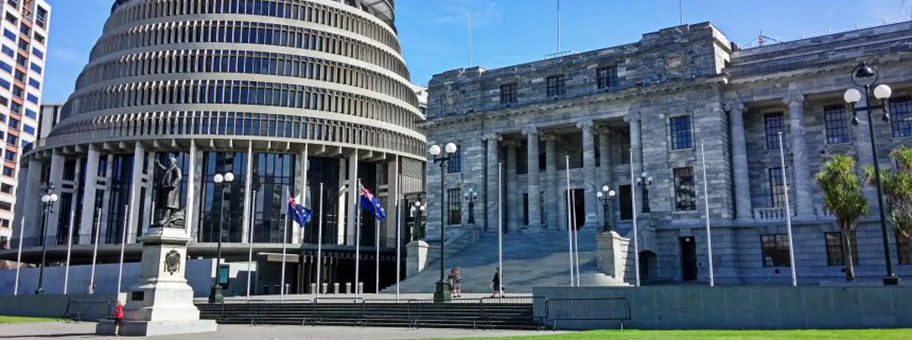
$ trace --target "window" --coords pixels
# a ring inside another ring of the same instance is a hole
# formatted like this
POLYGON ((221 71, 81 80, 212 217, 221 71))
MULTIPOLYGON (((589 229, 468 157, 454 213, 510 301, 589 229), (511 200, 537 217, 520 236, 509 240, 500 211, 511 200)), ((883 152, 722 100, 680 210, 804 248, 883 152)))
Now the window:
POLYGON ((37 57, 38 58, 43 60, 44 56, 44 53, 40 50, 36 48, 33 48, 32 51, 33 55, 37 57))
POLYGON ((686 167, 682 168, 674 168, 675 192, 676 211, 685 211, 696 210, 696 205, 695 188, 693 168, 691 167, 686 167))
POLYGON ((7 144, 14 146, 16 146, 18 142, 18 137, 17 137, 13 135, 7 135, 6 141, 7 139, 7 144))
MULTIPOLYGON (((828 266, 845 266, 845 261, 842 232, 829 232, 824 234, 826 245, 828 266)), ((855 231, 849 233, 849 239, 852 255, 853 264, 858 265, 859 262, 858 257, 858 246, 855 231)))
POLYGON ((845 106, 841 105, 824 106, 824 113, 826 133, 826 138, 827 144, 837 144, 849 142, 849 137, 847 124, 847 120, 845 112, 845 106))
POLYGON ((678 117, 674 117, 670 119, 671 131, 672 149, 676 150, 681 149, 689 149, 693 147, 691 127, 691 116, 680 116, 678 117))
POLYGON ((22 98, 24 93, 24 89, 23 89, 18 86, 14 86, 12 90, 13 95, 19 98, 22 98))
POLYGON ((11 194, 13 193, 13 186, 9 184, 3 183, 1 184, 0 185, 0 192, 11 194))
POLYGON ((447 173, 457 173, 461 172, 461 147, 457 147, 457 150, 451 155, 449 160, 447 164, 447 173))
MULTIPOLYGON (((12 211, 12 204, 8 202, 0 202, 0 210, 7 211, 12 211)), ((4 170, 4 175, 6 175, 6 170, 9 169, 5 167, 4 170)), ((11 176, 13 175, 9 175, 7 176, 11 176)))
POLYGON ((13 23, 11 24, 16 25, 18 22, 18 18, 15 17, 11 12, 7 12, 5 16, 5 20, 8 22, 13 23))
POLYGON ((617 85, 617 66, 611 66, 597 69, 597 89, 606 89, 617 85))
POLYGON ((9 39, 15 42, 17 37, 16 38, 16 34, 8 29, 4 29, 4 36, 9 39))
POLYGON ((9 177, 14 177, 14 169, 10 167, 6 166, 4 166, 3 169, 3 175, 9 177))
POLYGON ((912 264, 912 241, 897 230, 894 229, 894 232, 896 240, 896 246, 898 254, 898 261, 900 265, 907 265, 912 264))
POLYGON ((893 132, 893 137, 908 137, 912 136, 912 116, 912 100, 908 97, 904 97, 903 98, 899 98, 890 101, 891 124, 893 132))
POLYGON ((4 156, 5 161, 9 161, 13 162, 16 160, 16 156, 17 154, 8 150, 7 150, 4 156))
POLYGON ((36 33, 35 33, 33 37, 33 40, 39 43, 44 44, 45 42, 45 38, 43 35, 36 33))
POLYGON ((565 94, 565 75, 559 75, 557 76, 551 76, 546 78, 547 92, 547 97, 560 96, 565 94))
POLYGON ((39 74, 41 74, 43 69, 42 68, 42 67, 34 63, 31 63, 30 69, 34 71, 39 74))
POLYGON ((14 57, 14 55, 15 53, 13 49, 5 45, 2 45, 2 53, 7 55, 10 57, 14 57))
POLYGON ((766 137, 766 146, 768 150, 774 150, 779 148, 779 140, 778 133, 783 133, 783 140, 785 137, 785 123, 784 114, 780 112, 776 113, 771 113, 764 116, 766 137))
POLYGON ((47 17, 48 12, 45 8, 38 6, 37 8, 36 23, 37 23, 39 27, 45 28, 46 27, 47 17))
POLYGON ((447 192, 448 205, 449 209, 448 219, 447 224, 461 224, 461 189, 448 189, 447 192))
POLYGON ((13 85, 8 81, 0 76, 0 87, 1 87, 8 90, 13 85))
MULTIPOLYGON (((775 168, 771 168, 768 170, 769 178, 769 182, 771 198, 771 207, 785 207, 785 196, 786 192, 783 183, 783 175, 781 166, 775 168)), ((788 171, 788 168, 785 169, 788 171)))
POLYGON ((620 218, 622 220, 628 220, 632 219, 633 215, 632 210, 632 198, 631 185, 620 185, 618 193, 619 200, 620 218))
POLYGON ((761 248, 764 267, 790 267, 790 261, 787 235, 783 234, 774 234, 772 235, 761 235, 761 248))
POLYGON ((517 86, 516 82, 511 84, 500 85, 501 104, 517 103, 517 86))
POLYGON ((35 127, 31 126, 26 124, 27 125, 23 125, 23 131, 28 134, 34 136, 36 132, 36 131, 35 127))
POLYGON ((13 67, 5 62, 0 61, 0 69, 7 72, 8 73, 12 74, 13 72, 13 67))
MULTIPOLYGON (((30 109, 26 108, 25 110, 25 114, 26 116, 35 120, 37 120, 37 113, 34 111, 30 109)), ((0 98, 5 99, 5 98, 0 97, 0 98)))
POLYGON ((35 79, 30 77, 28 82, 29 86, 34 87, 32 88, 39 89, 40 91, 40 87, 41 85, 39 81, 35 79))
POLYGON ((28 93, 27 96, 27 100, 32 103, 37 105, 39 101, 39 98, 35 95, 31 93, 28 93))
POLYGON ((20 122, 18 119, 12 118, 10 118, 8 123, 9 127, 15 129, 19 129, 20 127, 20 122))

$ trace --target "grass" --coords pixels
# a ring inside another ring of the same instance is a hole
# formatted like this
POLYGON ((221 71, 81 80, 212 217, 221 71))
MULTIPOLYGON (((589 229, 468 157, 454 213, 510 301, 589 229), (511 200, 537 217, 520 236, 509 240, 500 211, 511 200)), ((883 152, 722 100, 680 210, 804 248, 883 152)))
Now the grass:
POLYGON ((0 315, 0 324, 18 323, 41 322, 60 321, 63 319, 54 318, 36 317, 18 316, 14 316, 0 315))
POLYGON ((672 339, 676 340, 685 339, 814 339, 851 339, 855 340, 866 339, 912 339, 912 329, 865 329, 863 330, 794 330, 770 331, 690 330, 649 331, 639 330, 599 330, 537 336, 502 338, 488 338, 492 339, 550 339, 571 340, 594 339, 646 339, 653 340, 672 339))

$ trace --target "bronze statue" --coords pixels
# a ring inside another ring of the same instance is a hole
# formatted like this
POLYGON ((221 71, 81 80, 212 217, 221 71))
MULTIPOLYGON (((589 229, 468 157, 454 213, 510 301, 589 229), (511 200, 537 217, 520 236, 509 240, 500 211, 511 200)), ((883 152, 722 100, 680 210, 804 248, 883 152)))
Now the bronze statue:
POLYGON ((177 165, 177 159, 171 156, 168 168, 164 166, 156 159, 155 163, 161 169, 165 171, 161 178, 158 190, 158 196, 156 202, 156 206, 161 212, 161 218, 158 224, 167 227, 183 227, 182 224, 178 226, 174 223, 176 219, 182 220, 182 214, 177 213, 180 209, 180 183, 182 179, 182 174, 180 169, 177 165))

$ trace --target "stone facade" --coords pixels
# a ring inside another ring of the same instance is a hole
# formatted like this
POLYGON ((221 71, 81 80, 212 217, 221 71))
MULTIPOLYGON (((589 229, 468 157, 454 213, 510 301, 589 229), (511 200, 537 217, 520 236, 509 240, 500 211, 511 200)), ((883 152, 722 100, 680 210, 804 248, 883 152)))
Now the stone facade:
MULTIPOLYGON (((793 224, 795 256, 801 284, 842 278, 841 266, 828 257, 825 233, 839 231, 833 219, 821 209, 820 192, 812 177, 829 154, 844 153, 859 156, 861 164, 871 164, 866 118, 859 127, 853 127, 841 94, 853 85, 849 74, 862 60, 879 68, 881 83, 889 84, 893 89, 894 125, 875 121, 881 165, 889 166, 888 151, 901 144, 912 144, 908 123, 912 77, 912 23, 908 22, 748 49, 737 48, 712 23, 678 26, 646 34, 636 43, 489 70, 479 67, 451 70, 434 76, 429 85, 427 132, 428 144, 458 143, 462 167, 446 171, 446 189, 474 190, 480 194, 473 211, 488 232, 496 231, 500 215, 506 232, 529 232, 567 228, 568 218, 582 228, 602 228, 606 213, 594 193, 605 184, 618 192, 609 222, 630 238, 632 209, 637 208, 641 270, 645 281, 708 280, 702 157, 705 149, 709 217, 713 234, 713 258, 716 283, 788 283, 789 273, 771 249, 762 250, 761 238, 785 234, 785 211, 777 174, 781 163, 776 131, 783 131, 793 224), (502 213, 497 197, 503 188, 502 213), (631 202, 632 186, 638 202, 631 202)), ((875 212, 857 228, 858 276, 876 277, 884 274, 883 244, 875 212)), ((428 211, 440 211, 440 167, 428 166, 428 211)), ((889 230, 890 255, 899 274, 911 274, 909 248, 897 249, 897 240, 889 230)), ((466 224, 468 203, 448 204, 448 228, 466 224)), ((428 214, 429 231, 441 228, 440 214, 428 214)))

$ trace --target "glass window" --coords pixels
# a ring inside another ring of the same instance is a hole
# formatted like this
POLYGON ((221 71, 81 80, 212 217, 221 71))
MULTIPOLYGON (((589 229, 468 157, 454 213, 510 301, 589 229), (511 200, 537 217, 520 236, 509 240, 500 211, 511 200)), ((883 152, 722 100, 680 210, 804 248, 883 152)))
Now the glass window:
POLYGON ((36 33, 35 33, 33 37, 33 40, 39 43, 44 44, 45 42, 45 38, 43 35, 36 33))
MULTIPOLYGON (((3 175, 6 176, 10 177, 14 177, 14 168, 6 166, 4 166, 3 169, 3 175)), ((6 209, 4 210, 8 210, 10 209, 6 209)))
POLYGON ((16 146, 18 142, 18 137, 17 137, 13 135, 7 135, 7 136, 6 140, 8 145, 16 146))
POLYGON ((44 53, 40 50, 37 48, 33 48, 32 51, 33 55, 40 59, 43 59, 44 57, 44 53))
POLYGON ((5 19, 6 21, 15 25, 18 23, 18 18, 15 17, 11 12, 7 12, 5 16, 5 19))
POLYGON ((34 136, 36 132, 36 130, 35 128, 27 124, 23 126, 23 131, 26 133, 34 136))
POLYGON ((0 192, 11 194, 13 193, 13 186, 9 184, 3 183, 1 184, 0 185, 0 192))
MULTIPOLYGON (((631 185, 620 185, 618 193, 619 203, 618 207, 620 211, 620 220, 628 220, 632 219, 633 215, 632 211, 633 207, 631 185)), ((562 199, 566 200, 564 195, 562 199)), ((566 192, 563 193, 566 195, 566 192)))
POLYGON ((5 62, 0 61, 0 69, 7 72, 8 73, 12 74, 13 72, 13 67, 5 62))
POLYGON ((778 133, 783 133, 783 140, 786 138, 785 133, 785 125, 784 114, 780 112, 776 113, 772 113, 764 115, 765 125, 766 146, 768 150, 774 150, 779 148, 779 140, 778 133))
POLYGON ((17 38, 16 34, 8 29, 4 29, 4 36, 14 42, 16 42, 16 38, 17 38))
POLYGON ((461 224, 461 189, 457 188, 455 189, 447 189, 447 195, 448 211, 449 211, 447 224, 461 224))
POLYGON ((845 113, 845 105, 833 105, 824 107, 826 135, 827 144, 849 143, 849 138, 846 114, 845 113))
POLYGON ((13 162, 16 160, 16 156, 17 154, 8 150, 7 150, 4 155, 4 159, 7 161, 9 161, 13 162))
POLYGON ((693 169, 692 167, 674 168, 675 190, 675 194, 676 210, 681 211, 687 211, 696 210, 696 196, 693 169))
POLYGON ((517 103, 517 86, 516 82, 511 84, 500 85, 501 97, 501 104, 517 103))
POLYGON ((28 82, 29 86, 34 87, 32 88, 39 89, 40 91, 40 87, 41 85, 39 81, 35 79, 30 77, 28 82))
POLYGON ((9 127, 15 129, 19 129, 20 121, 14 118, 10 118, 8 123, 9 127))
POLYGON ((41 74, 43 69, 42 68, 42 67, 34 63, 31 63, 30 69, 34 71, 39 74, 41 74))
POLYGON ((14 57, 15 53, 13 49, 5 45, 2 45, 2 53, 7 55, 10 57, 14 57))
POLYGON ((894 235, 896 239, 896 245, 898 256, 898 261, 900 265, 908 265, 912 264, 912 242, 909 238, 905 236, 900 232, 894 228, 894 235))
POLYGON ((451 155, 449 160, 447 164, 447 173, 457 173, 461 172, 461 152, 462 148, 457 146, 457 150, 451 155))
POLYGON ((761 235, 761 248, 763 264, 764 267, 790 267, 790 259, 787 234, 773 234, 771 235, 761 235))
MULTIPOLYGON (((771 197, 771 203, 772 207, 785 207, 785 188, 783 184, 783 175, 781 167, 777 167, 768 169, 770 191, 771 197)), ((785 169, 788 171, 788 168, 785 169)))
MULTIPOLYGON (((8 202, 0 202, 0 210, 8 211, 12 211, 12 204, 8 202)), ((11 177, 13 177, 13 169, 6 167, 4 167, 3 171, 3 175, 11 177)))
POLYGON ((676 150, 681 149, 688 149, 693 147, 691 127, 691 116, 680 116, 678 117, 674 117, 670 119, 672 144, 672 149, 676 150))
POLYGON ((29 93, 27 95, 27 100, 32 103, 37 105, 39 103, 39 99, 36 95, 29 93))
POLYGON ((617 66, 611 66, 597 69, 597 89, 606 89, 617 85, 617 66))
MULTIPOLYGON (((827 253, 827 258, 828 266, 845 266, 845 261, 842 232, 829 232, 824 234, 827 253)), ((849 233, 849 239, 852 255, 852 260, 855 265, 859 265, 858 252, 858 245, 856 237, 856 233, 853 231, 849 233)))
POLYGON ((25 111, 25 115, 30 118, 37 120, 37 113, 34 111, 30 109, 26 108, 25 111))
POLYGON ((890 101, 891 124, 893 132, 893 137, 908 137, 912 136, 912 109, 912 99, 909 97, 904 97, 902 98, 898 98, 890 101))
POLYGON ((547 94, 548 97, 561 96, 565 94, 565 75, 558 75, 556 76, 551 76, 546 78, 547 94))

